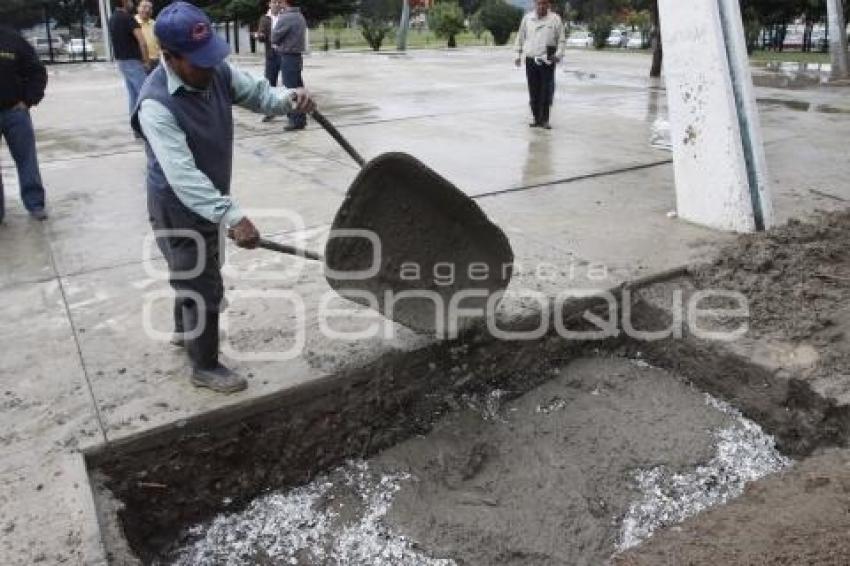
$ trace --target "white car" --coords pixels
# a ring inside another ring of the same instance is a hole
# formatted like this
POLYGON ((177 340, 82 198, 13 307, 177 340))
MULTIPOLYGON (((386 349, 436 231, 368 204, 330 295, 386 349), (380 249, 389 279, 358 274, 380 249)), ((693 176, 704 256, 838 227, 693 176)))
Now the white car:
POLYGON ((95 60, 97 56, 95 49, 90 40, 79 38, 72 38, 68 44, 66 49, 68 54, 73 58, 83 58, 84 52, 87 59, 95 60))
POLYGON ((643 33, 639 31, 635 31, 630 33, 626 44, 626 48, 631 49, 643 49, 647 47, 648 41, 645 41, 643 33))
POLYGON ((36 37, 29 39, 36 52, 41 57, 48 57, 50 54, 50 49, 51 43, 54 56, 59 55, 62 51, 64 47, 64 43, 60 37, 53 36, 50 41, 45 37, 36 37))
POLYGON ((566 46, 568 47, 585 48, 593 46, 593 35, 586 31, 579 30, 571 33, 566 41, 566 46))
POLYGON ((609 36, 606 41, 606 45, 609 47, 625 47, 628 41, 628 36, 627 32, 620 30, 612 30, 609 36))

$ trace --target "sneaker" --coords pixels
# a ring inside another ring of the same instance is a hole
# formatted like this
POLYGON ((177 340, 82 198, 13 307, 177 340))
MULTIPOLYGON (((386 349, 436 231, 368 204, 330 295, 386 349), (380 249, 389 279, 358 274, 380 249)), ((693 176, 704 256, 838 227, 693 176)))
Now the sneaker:
POLYGON ((204 387, 220 393, 230 394, 244 390, 247 386, 247 381, 242 377, 226 367, 218 363, 216 368, 210 369, 194 368, 192 373, 191 380, 192 384, 198 387, 204 387))
POLYGON ((172 335, 169 341, 170 344, 176 347, 185 347, 185 340, 182 334, 176 332, 172 334, 172 335))
POLYGON ((540 127, 540 124, 536 122, 533 122, 528 124, 530 128, 540 127))
POLYGON ((297 126, 289 124, 282 129, 287 132, 294 131, 302 130, 306 127, 304 126, 297 126))
POLYGON ((542 127, 544 129, 550 130, 552 129, 551 125, 547 122, 548 123, 541 124, 540 127, 542 127))
POLYGON ((44 221, 48 219, 48 215, 43 208, 37 208, 30 211, 30 216, 34 219, 40 221, 44 221))
POLYGON ((275 116, 269 115, 265 115, 261 120, 262 123, 267 123, 272 121, 273 119, 274 121, 275 116))

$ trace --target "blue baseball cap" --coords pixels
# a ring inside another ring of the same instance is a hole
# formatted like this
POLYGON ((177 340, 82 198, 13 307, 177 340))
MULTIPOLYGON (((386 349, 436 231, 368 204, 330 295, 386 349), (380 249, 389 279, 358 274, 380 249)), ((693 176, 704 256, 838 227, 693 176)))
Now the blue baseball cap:
POLYGON ((154 30, 161 46, 165 49, 176 54, 187 58, 193 66, 204 68, 211 68, 216 66, 224 60, 231 52, 228 43, 214 33, 210 20, 202 10, 191 4, 181 1, 171 3, 161 11, 156 19, 154 30))

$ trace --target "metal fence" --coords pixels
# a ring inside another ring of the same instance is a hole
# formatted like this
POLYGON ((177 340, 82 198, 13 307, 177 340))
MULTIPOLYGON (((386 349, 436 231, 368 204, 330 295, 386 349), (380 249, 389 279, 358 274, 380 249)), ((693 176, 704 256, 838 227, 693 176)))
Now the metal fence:
POLYGON ((15 6, 4 8, 0 7, 0 21, 15 27, 34 48, 41 59, 47 63, 75 63, 99 60, 103 60, 108 57, 109 52, 103 42, 105 36, 102 29, 100 0, 52 0, 43 2, 25 2, 15 6))

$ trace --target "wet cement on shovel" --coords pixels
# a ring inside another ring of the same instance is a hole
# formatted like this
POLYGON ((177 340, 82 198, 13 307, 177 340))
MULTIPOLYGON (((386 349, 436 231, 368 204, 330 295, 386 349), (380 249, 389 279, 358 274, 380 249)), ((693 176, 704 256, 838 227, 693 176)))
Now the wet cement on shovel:
POLYGON ((786 466, 790 463, 776 452, 772 439, 757 426, 669 373, 638 361, 615 357, 589 357, 576 360, 556 371, 552 380, 509 402, 510 392, 498 390, 458 398, 456 409, 440 420, 429 434, 404 441, 365 462, 351 462, 300 487, 260 497, 239 513, 223 515, 190 531, 190 542, 171 556, 174 564, 257 564, 402 565, 495 564, 518 565, 596 564, 649 535, 654 529, 737 495, 745 482, 786 466))
MULTIPOLYGON (((332 271, 326 273, 329 285, 343 296, 377 310, 389 318, 421 332, 445 336, 440 324, 453 300, 463 298, 460 308, 485 310, 490 296, 506 288, 512 275, 513 254, 509 241, 500 228, 491 222, 476 203, 451 183, 411 156, 401 153, 386 153, 367 163, 354 181, 334 221, 332 232, 340 236, 329 239, 325 251, 326 264, 332 271), (361 236, 343 230, 367 231, 377 239, 372 242, 361 236)), ((472 317, 458 319, 458 331, 472 323, 472 317)))

